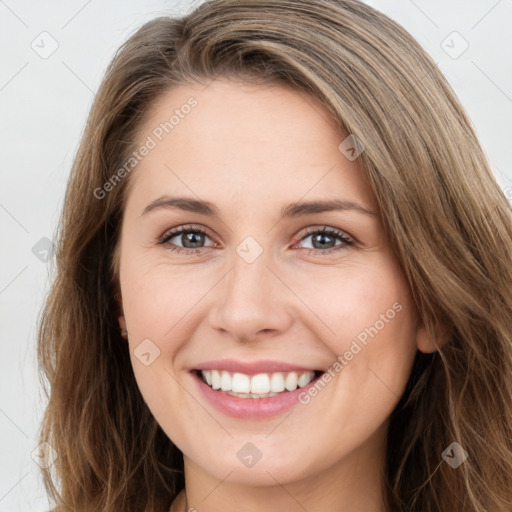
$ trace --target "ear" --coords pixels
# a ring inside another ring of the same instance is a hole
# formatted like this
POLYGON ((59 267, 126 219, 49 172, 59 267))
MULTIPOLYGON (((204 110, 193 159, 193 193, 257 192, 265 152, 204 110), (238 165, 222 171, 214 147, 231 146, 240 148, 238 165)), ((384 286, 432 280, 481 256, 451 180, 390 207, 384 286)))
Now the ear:
POLYGON ((443 347, 451 338, 451 329, 445 324, 439 324, 435 327, 433 336, 429 334, 427 329, 422 323, 418 327, 416 335, 416 344, 419 351, 423 353, 432 353, 443 347))
POLYGON ((118 307, 118 320, 119 326, 121 330, 126 329, 126 321, 125 321, 123 305, 121 292, 118 287, 118 289, 114 297, 118 307))
POLYGON ((118 318, 118 322, 121 330, 126 329, 126 324, 125 320, 124 315, 120 315, 118 318))

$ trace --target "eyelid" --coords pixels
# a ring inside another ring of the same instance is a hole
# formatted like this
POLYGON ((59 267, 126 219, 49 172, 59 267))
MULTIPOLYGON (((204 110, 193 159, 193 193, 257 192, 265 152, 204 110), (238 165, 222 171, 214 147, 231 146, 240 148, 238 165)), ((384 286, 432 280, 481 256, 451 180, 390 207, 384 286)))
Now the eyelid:
POLYGON ((297 241, 301 241, 305 237, 318 232, 325 232, 342 237, 349 239, 352 243, 356 243, 357 241, 354 237, 345 231, 344 230, 327 225, 314 225, 314 226, 306 228, 297 235, 297 241))
MULTIPOLYGON (((309 255, 313 254, 316 256, 327 256, 333 253, 337 253, 358 247, 357 240, 343 230, 325 225, 316 225, 304 229, 295 236, 296 240, 292 247, 293 248, 303 240, 317 233, 322 233, 339 239, 342 243, 330 248, 321 249, 315 248, 300 248, 309 255)), ((189 248, 183 247, 170 243, 171 239, 185 232, 194 232, 204 234, 209 238, 218 246, 215 236, 211 236, 209 229, 202 225, 190 224, 184 224, 166 230, 162 236, 157 239, 158 245, 167 245, 167 249, 178 254, 187 255, 202 253, 202 249, 210 249, 215 247, 210 246, 195 248, 189 248)))
MULTIPOLYGON (((178 235, 182 232, 191 231, 195 231, 203 233, 213 240, 216 238, 209 229, 204 226, 196 224, 183 224, 167 229, 162 235, 158 237, 158 241, 163 243, 163 239, 168 239, 178 235)), ((311 227, 305 228, 296 235, 296 243, 301 241, 304 238, 312 234, 319 232, 327 232, 350 239, 351 242, 355 243, 356 239, 345 231, 328 225, 316 225, 311 227)))
POLYGON ((298 244, 309 237, 318 233, 322 233, 339 239, 341 243, 333 247, 324 249, 312 248, 301 248, 307 254, 322 257, 327 257, 330 255, 335 254, 342 255, 345 251, 358 248, 358 244, 354 237, 353 237, 341 229, 325 225, 321 226, 318 225, 308 228, 298 236, 298 239, 292 247, 293 248, 298 244))
MULTIPOLYGON (((217 243, 215 240, 216 238, 209 229, 204 226, 196 224, 183 224, 167 229, 161 236, 157 237, 157 243, 162 244, 166 243, 170 238, 174 238, 183 232, 193 231, 191 232, 199 232, 204 234, 217 243)), ((185 250, 187 248, 181 248, 185 250)))

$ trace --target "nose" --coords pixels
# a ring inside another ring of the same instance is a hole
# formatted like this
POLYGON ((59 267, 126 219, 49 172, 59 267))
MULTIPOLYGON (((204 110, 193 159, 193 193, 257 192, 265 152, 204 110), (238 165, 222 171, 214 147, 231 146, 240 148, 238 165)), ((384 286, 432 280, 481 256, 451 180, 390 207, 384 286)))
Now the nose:
POLYGON ((274 337, 290 328, 293 322, 293 295, 275 269, 271 268, 271 263, 264 253, 250 264, 235 253, 232 268, 217 286, 209 318, 211 327, 229 334, 235 341, 250 342, 269 337, 274 337))

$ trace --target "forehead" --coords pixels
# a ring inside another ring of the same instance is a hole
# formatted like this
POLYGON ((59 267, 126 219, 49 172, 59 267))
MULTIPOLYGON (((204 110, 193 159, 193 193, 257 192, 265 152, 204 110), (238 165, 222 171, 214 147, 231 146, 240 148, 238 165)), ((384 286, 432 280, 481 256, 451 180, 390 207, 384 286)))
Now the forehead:
POLYGON ((132 174, 132 194, 141 201, 153 199, 164 193, 195 195, 219 203, 236 200, 240 207, 264 207, 271 202, 283 203, 298 200, 307 195, 309 199, 342 198, 361 202, 370 209, 375 209, 373 195, 356 161, 350 161, 339 151, 338 146, 346 137, 335 125, 326 108, 310 95, 280 84, 258 85, 219 79, 207 85, 183 85, 167 91, 152 106, 140 132, 139 146, 151 141, 152 148, 138 163, 132 174))

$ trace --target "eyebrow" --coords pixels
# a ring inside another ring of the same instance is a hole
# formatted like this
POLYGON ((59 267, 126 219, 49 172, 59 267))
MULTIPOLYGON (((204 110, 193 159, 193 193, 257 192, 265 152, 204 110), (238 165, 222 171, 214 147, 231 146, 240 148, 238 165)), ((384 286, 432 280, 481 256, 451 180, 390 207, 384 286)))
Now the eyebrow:
MULTIPOLYGON (((334 211, 353 211, 367 215, 377 216, 376 212, 370 210, 357 203, 351 201, 334 199, 330 200, 303 201, 290 204, 281 209, 281 218, 294 218, 312 214, 334 211)), ((185 197, 178 197, 162 196, 145 207, 141 215, 143 215, 153 210, 161 208, 173 208, 217 218, 221 217, 217 207, 212 202, 185 197)))

